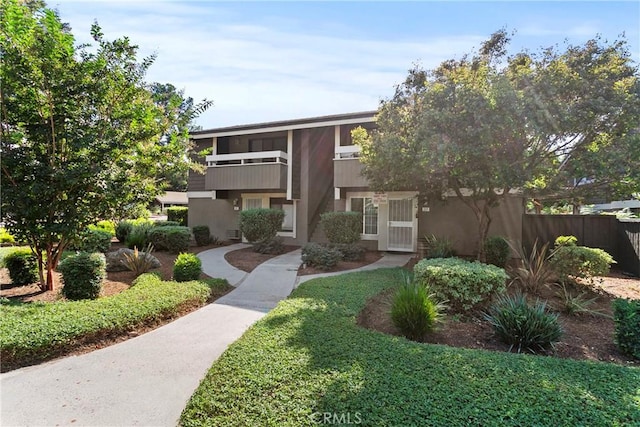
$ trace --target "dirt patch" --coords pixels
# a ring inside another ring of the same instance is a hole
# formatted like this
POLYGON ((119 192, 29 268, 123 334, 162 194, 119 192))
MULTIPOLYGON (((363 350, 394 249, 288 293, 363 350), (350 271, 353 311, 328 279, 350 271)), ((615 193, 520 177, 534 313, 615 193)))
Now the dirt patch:
MULTIPOLYGON (((620 278, 615 274, 611 277, 604 277, 599 289, 592 290, 581 286, 580 291, 586 292, 585 298, 598 298, 590 308, 603 315, 592 315, 588 314, 570 315, 562 312, 562 297, 558 294, 559 288, 555 286, 543 288, 538 294, 532 297, 547 301, 550 307, 560 313, 559 318, 565 332, 561 341, 555 344, 554 348, 545 354, 552 356, 581 360, 596 360, 631 365, 640 365, 640 363, 620 353, 613 342, 614 326, 612 315, 611 302, 615 297, 633 295, 637 286, 640 286, 640 279, 620 278)), ((509 346, 501 342, 494 336, 492 326, 482 318, 482 313, 476 313, 465 320, 448 314, 438 330, 425 336, 422 342, 459 347, 500 351, 509 351, 509 346)), ((385 291, 370 299, 356 320, 360 326, 385 333, 400 336, 402 335, 392 322, 390 315, 391 305, 396 288, 385 291)), ((511 286, 508 292, 515 292, 518 290, 511 286)))
POLYGON ((334 268, 326 270, 310 266, 303 268, 302 266, 298 271, 298 276, 310 275, 314 274, 336 272, 351 270, 371 264, 381 259, 383 254, 380 252, 367 251, 362 261, 340 261, 334 268))
MULTIPOLYGON (((272 254, 263 254, 255 252, 252 247, 245 248, 229 252, 225 254, 225 260, 231 265, 245 272, 252 272, 256 267, 264 262, 277 256, 272 254)), ((284 246, 283 254, 293 251, 299 248, 299 246, 286 245, 288 246, 284 246)))

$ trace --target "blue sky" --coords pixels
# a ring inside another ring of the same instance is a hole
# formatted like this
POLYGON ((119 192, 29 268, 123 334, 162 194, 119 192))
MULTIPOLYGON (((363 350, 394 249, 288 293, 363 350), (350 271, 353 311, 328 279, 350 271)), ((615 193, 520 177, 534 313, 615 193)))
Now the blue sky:
POLYGON ((96 19, 108 38, 127 36, 139 46, 142 56, 156 52, 158 57, 146 80, 172 83, 194 99, 210 98, 216 104, 197 120, 205 128, 351 112, 376 109, 380 99, 392 96, 394 86, 404 79, 409 68, 417 62, 429 69, 450 58, 458 58, 476 48, 495 31, 501 28, 516 32, 509 47, 512 52, 527 48, 533 51, 556 44, 581 44, 598 34, 611 41, 624 31, 634 60, 640 61, 640 2, 593 1, 589 2, 464 2, 460 1, 442 2, 263 2, 75 1, 48 1, 48 6, 58 9, 62 20, 70 23, 78 42, 89 42, 89 27, 96 19))

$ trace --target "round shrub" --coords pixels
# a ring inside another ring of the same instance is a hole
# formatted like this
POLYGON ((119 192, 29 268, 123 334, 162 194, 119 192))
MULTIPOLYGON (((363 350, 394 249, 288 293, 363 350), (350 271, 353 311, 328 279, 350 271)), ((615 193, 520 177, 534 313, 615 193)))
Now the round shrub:
POLYGON ((154 246, 156 250, 164 250, 176 253, 187 251, 189 247, 190 237, 190 230, 188 227, 178 226, 164 226, 162 227, 154 227, 149 230, 148 237, 148 241, 154 246))
POLYGON ((210 230, 207 225, 199 225, 192 228, 193 235, 197 246, 204 246, 211 243, 211 239, 210 230))
POLYGON ((457 258, 437 258, 435 259, 424 259, 417 263, 414 269, 415 280, 420 284, 429 288, 439 301, 447 301, 452 311, 457 312, 466 312, 477 308, 486 303, 496 294, 504 292, 506 285, 507 275, 504 270, 498 267, 477 262, 470 262, 457 258))
POLYGON ((98 252, 105 253, 109 251, 111 243, 112 236, 110 232, 100 228, 90 226, 78 236, 76 240, 67 248, 71 250, 93 253, 93 252, 98 252))
POLYGON ((503 237, 497 236, 491 236, 485 240, 484 246, 486 259, 486 263, 494 265, 501 268, 505 267, 510 255, 510 248, 508 242, 503 237))
POLYGON ((178 255, 173 268, 173 277, 175 281, 182 282, 196 280, 199 278, 202 272, 201 263, 200 259, 194 254, 190 253, 182 253, 178 255))
POLYGON ((620 351, 630 356, 640 360, 640 300, 615 299, 612 303, 614 314, 615 329, 614 340, 620 351))
POLYGON ((188 218, 188 207, 180 206, 173 206, 168 208, 167 209, 167 217, 168 221, 172 221, 177 222, 181 226, 187 226, 188 218))
POLYGON ((360 241, 362 230, 362 214, 358 212, 328 212, 321 215, 321 224, 330 243, 337 244, 353 244, 360 241))
POLYGON ((115 235, 119 242, 125 243, 127 238, 133 227, 133 222, 129 220, 123 220, 118 223, 115 229, 115 235))
POLYGON ((4 265, 9 270, 9 274, 13 284, 18 286, 27 285, 38 281, 38 274, 37 259, 30 249, 25 248, 23 249, 17 249, 11 252, 4 257, 4 265))
POLYGON ((258 253, 267 254, 278 255, 284 253, 284 244, 281 238, 277 237, 264 241, 255 242, 253 246, 254 251, 258 253))
POLYGON ((259 208, 255 209, 250 209, 240 212, 240 222, 239 226, 241 232, 250 243, 263 242, 273 239, 281 228, 285 213, 281 210, 277 209, 272 209, 259 208))
POLYGON ((504 342, 511 345, 510 350, 516 346, 518 352, 525 349, 533 352, 544 349, 560 339, 563 333, 562 328, 558 321, 558 315, 547 312, 545 303, 538 300, 532 305, 528 305, 526 298, 521 294, 516 295, 500 297, 485 317, 492 325, 497 336, 504 342))
POLYGON ((440 317, 440 305, 435 303, 425 287, 406 279, 405 283, 397 292, 394 297, 391 309, 391 317, 394 324, 409 340, 421 341, 425 334, 433 330, 440 317))
POLYGON ((311 242, 306 244, 302 249, 302 257, 301 255, 302 262, 309 266, 313 266, 322 269, 330 269, 337 265, 342 258, 342 254, 339 250, 321 245, 321 244, 311 242))
POLYGON ((104 254, 82 252, 69 257, 60 262, 58 269, 62 274, 64 285, 62 289, 63 295, 69 300, 96 299, 99 295, 101 290, 102 282, 106 274, 106 264, 104 254))
POLYGON ((363 260, 366 252, 366 250, 363 246, 356 244, 345 244, 331 244, 328 246, 341 252, 342 256, 342 260, 347 261, 359 261, 363 260))
POLYGON ((555 249, 550 260, 552 268, 558 275, 561 282, 568 282, 572 280, 571 278, 583 278, 593 282, 593 276, 602 276, 608 274, 610 270, 610 265, 615 262, 610 254, 601 249, 581 246, 577 246, 570 244, 563 244, 555 249))

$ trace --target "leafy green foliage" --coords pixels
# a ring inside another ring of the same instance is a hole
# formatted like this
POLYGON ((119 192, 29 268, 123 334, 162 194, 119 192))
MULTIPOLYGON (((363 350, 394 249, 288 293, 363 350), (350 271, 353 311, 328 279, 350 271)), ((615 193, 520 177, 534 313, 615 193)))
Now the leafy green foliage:
POLYGON ((602 194, 628 196, 640 187, 640 134, 636 131, 640 118, 640 102, 637 70, 625 39, 609 42, 597 37, 580 46, 551 47, 533 51, 508 52, 510 38, 505 30, 495 32, 477 51, 456 59, 449 59, 430 71, 416 66, 396 89, 394 96, 382 102, 376 119, 377 129, 369 135, 360 131, 352 134, 355 143, 361 146, 361 160, 365 165, 364 174, 375 190, 412 190, 419 191, 421 199, 442 199, 450 189, 473 213, 477 222, 478 260, 484 260, 484 242, 492 221, 492 208, 499 206, 512 189, 525 189, 527 195, 537 199, 563 198, 574 201, 589 195, 602 194))
POLYGON ((35 282, 38 280, 37 259, 33 253, 29 248, 21 248, 12 251, 4 257, 3 262, 4 266, 8 269, 13 284, 18 286, 30 284, 35 282))
POLYGON ((211 243, 211 236, 209 227, 206 225, 192 226, 192 230, 194 237, 197 246, 204 246, 211 243))
POLYGON ((170 221, 166 220, 168 221, 156 221, 154 222, 154 226, 158 227, 173 226, 182 226, 180 222, 178 221, 170 221))
POLYGON ((174 264, 173 273, 174 280, 181 282, 196 280, 199 278, 202 272, 202 267, 200 259, 195 254, 189 253, 180 253, 178 256, 174 264))
POLYGON ((107 232, 112 236, 110 237, 114 237, 116 236, 115 229, 116 225, 113 221, 109 220, 102 220, 100 221, 99 221, 95 224, 89 225, 88 229, 99 229, 107 232))
POLYGON ((484 244, 485 250, 486 262, 501 268, 505 268, 510 255, 510 245, 503 237, 497 236, 492 236, 487 238, 484 244))
POLYGON ((0 347, 3 370, 18 367, 48 359, 64 352, 72 343, 106 335, 123 334, 142 324, 169 317, 179 312, 183 306, 195 304, 201 305, 205 303, 209 295, 209 286, 200 282, 190 282, 180 283, 163 281, 153 274, 146 274, 136 278, 136 285, 118 295, 91 300, 50 303, 36 303, 12 305, 0 304, 0 312, 3 320, 0 324, 0 347))
POLYGON ((178 206, 173 206, 168 208, 167 209, 167 217, 168 221, 173 221, 179 223, 180 226, 187 226, 188 218, 188 207, 178 206))
POLYGON ((637 398, 640 368, 611 364, 465 349, 417 343, 357 327, 356 317, 370 298, 401 283, 402 275, 400 269, 386 269, 317 279, 304 283, 231 345, 213 365, 190 400, 180 419, 181 426, 242 426, 265 425, 292 427, 317 425, 312 415, 324 412, 362 414, 362 425, 379 426, 439 425, 446 426, 534 425, 538 426, 577 425, 634 425, 640 422, 637 398))
POLYGON ((256 242, 253 246, 253 250, 258 253, 267 254, 271 254, 276 255, 284 253, 284 244, 281 238, 277 237, 268 240, 256 242))
POLYGON ((240 221, 239 225, 241 233, 250 243, 267 242, 275 238, 282 225, 284 218, 284 211, 277 209, 272 209, 259 208, 255 209, 250 209, 240 212, 240 221))
POLYGON ((558 236, 555 240, 554 245, 557 249, 557 247, 566 246, 576 246, 577 244, 577 238, 574 236, 570 235, 568 236, 558 236))
POLYGON ((358 212, 328 212, 321 215, 321 224, 329 242, 335 244, 353 244, 360 241, 362 230, 362 214, 358 212))
POLYGON ((135 276, 137 277, 144 273, 146 273, 153 268, 152 253, 154 248, 150 243, 143 251, 139 251, 136 246, 132 254, 124 253, 122 262, 130 271, 134 272, 135 276))
POLYGON ((7 244, 11 245, 15 243, 15 239, 5 228, 1 227, 0 228, 0 244, 7 244))
MULTIPOLYGON (((152 231, 155 231, 155 229, 152 222, 143 221, 143 222, 134 223, 132 227, 125 240, 125 244, 128 248, 132 249, 135 247, 144 247, 150 243, 150 235, 152 231)), ((151 242, 158 248, 160 247, 154 242, 151 242)))
POLYGON ((95 227, 88 227, 74 240, 69 244, 68 249, 76 251, 105 253, 109 251, 112 235, 109 231, 95 227))
POLYGON ((562 245, 555 249, 550 259, 551 265, 559 277, 561 281, 566 283, 575 278, 583 278, 593 282, 595 276, 603 276, 609 273, 610 269, 610 264, 615 262, 611 256, 605 251, 601 249, 570 245, 562 245))
POLYGON ((127 238, 133 227, 133 224, 131 220, 124 220, 117 223, 115 230, 115 235, 119 242, 125 243, 127 238))
POLYGON ((601 311, 592 309, 591 306, 597 301, 597 297, 590 298, 586 298, 587 292, 585 291, 575 294, 566 284, 562 284, 560 289, 557 293, 562 302, 564 310, 567 314, 574 315, 586 314, 595 315, 604 315, 601 311))
POLYGON ((448 238, 444 237, 439 237, 435 235, 425 236, 423 238, 426 245, 426 258, 447 258, 456 256, 453 244, 448 238))
POLYGON ((433 330, 441 315, 442 306, 433 301, 433 297, 424 286, 412 281, 410 275, 405 275, 404 282, 395 294, 391 309, 391 318, 395 326, 399 328, 408 339, 416 341, 420 341, 424 338, 425 334, 433 330))
POLYGON ((540 287, 554 280, 555 274, 550 264, 549 244, 547 243, 539 247, 537 239, 528 253, 523 246, 516 248, 523 265, 511 270, 514 282, 519 282, 524 289, 533 293, 538 293, 540 287))
POLYGON ((304 245, 301 252, 301 261, 309 266, 313 266, 322 269, 330 269, 336 266, 343 256, 342 252, 337 249, 325 246, 314 242, 311 242, 304 245))
POLYGON ((512 296, 501 296, 485 316, 494 328, 495 332, 500 339, 512 347, 517 347, 517 351, 528 350, 533 352, 547 348, 559 340, 563 333, 562 328, 558 321, 558 315, 549 313, 546 308, 546 303, 537 300, 533 305, 529 305, 523 293, 512 296))
POLYGON ((190 230, 188 227, 178 226, 166 226, 162 227, 153 227, 148 230, 148 241, 158 250, 165 250, 174 253, 179 253, 188 250, 190 239, 190 230))
POLYGON ((342 255, 342 260, 347 261, 360 261, 364 258, 366 251, 364 247, 358 244, 354 243, 350 244, 345 243, 341 244, 329 244, 328 247, 339 250, 342 255))
POLYGON ((106 264, 104 254, 80 252, 80 253, 68 257, 61 261, 58 269, 62 273, 64 285, 62 289, 63 295, 69 300, 92 299, 98 298, 102 287, 102 282, 106 275, 106 264))
POLYGON ((640 300, 628 300, 619 298, 612 302, 614 312, 615 332, 615 342, 621 352, 640 360, 640 300))
POLYGON ((438 300, 447 302, 451 309, 455 312, 467 312, 478 308, 489 301, 495 295, 505 291, 507 275, 504 270, 495 266, 476 262, 469 262, 456 258, 437 259, 424 259, 418 262, 414 268, 415 280, 432 291, 438 300))

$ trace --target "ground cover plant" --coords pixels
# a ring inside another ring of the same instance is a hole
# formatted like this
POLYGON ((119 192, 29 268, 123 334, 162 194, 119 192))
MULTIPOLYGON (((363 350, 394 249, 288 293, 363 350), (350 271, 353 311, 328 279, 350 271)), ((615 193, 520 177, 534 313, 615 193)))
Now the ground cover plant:
POLYGON ((640 369, 610 364, 463 349, 418 343, 361 328, 356 325, 356 317, 370 298, 397 285, 403 279, 399 269, 386 269, 317 279, 304 283, 231 346, 212 367, 184 410, 180 422, 183 426, 214 425, 234 426, 257 425, 297 426, 316 425, 327 415, 359 420, 362 425, 439 425, 456 426, 479 425, 632 425, 640 423, 639 395, 640 369))
POLYGON ((95 300, 47 303, 37 302, 25 304, 4 299, 0 305, 0 312, 2 319, 0 323, 0 353, 2 360, 2 371, 42 361, 63 354, 83 342, 90 342, 103 336, 125 333, 147 322, 169 317, 179 312, 188 306, 201 306, 208 300, 212 288, 226 285, 226 281, 214 280, 210 286, 203 282, 175 282, 163 281, 154 274, 144 274, 135 281, 135 285, 120 294, 95 300))

